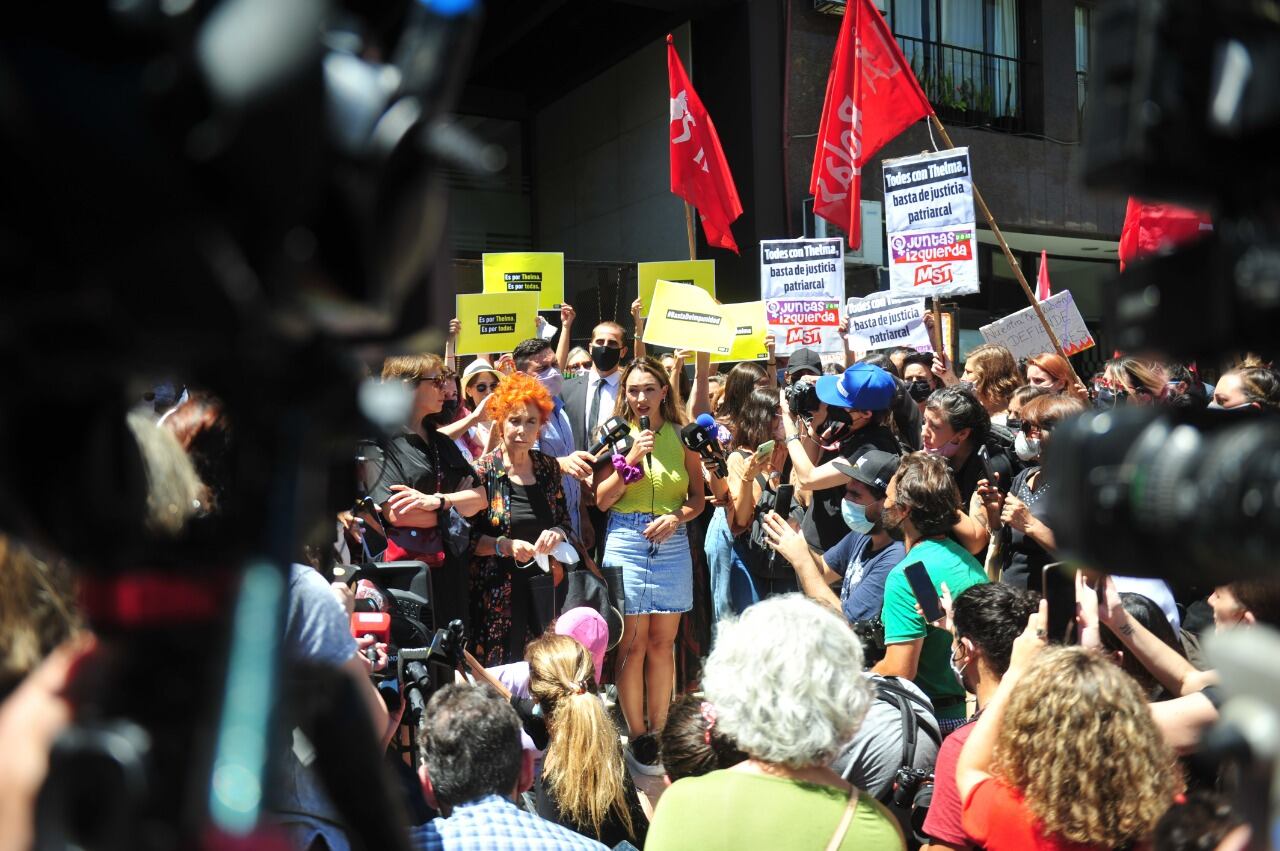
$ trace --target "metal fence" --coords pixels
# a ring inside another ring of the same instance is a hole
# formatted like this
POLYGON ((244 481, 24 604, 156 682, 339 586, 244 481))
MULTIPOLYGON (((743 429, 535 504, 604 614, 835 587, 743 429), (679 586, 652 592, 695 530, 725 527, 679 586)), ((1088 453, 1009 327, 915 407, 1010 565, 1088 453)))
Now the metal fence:
POLYGON ((1008 131, 1021 131, 1027 128, 1023 104, 1024 76, 1027 63, 1020 59, 899 35, 897 39, 906 59, 941 119, 972 126, 985 126, 1008 131))

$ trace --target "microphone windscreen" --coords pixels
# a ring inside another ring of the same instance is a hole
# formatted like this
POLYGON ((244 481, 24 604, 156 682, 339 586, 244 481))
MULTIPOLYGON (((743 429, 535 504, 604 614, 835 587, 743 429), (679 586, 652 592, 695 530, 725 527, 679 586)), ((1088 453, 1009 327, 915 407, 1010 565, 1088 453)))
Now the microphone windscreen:
POLYGON ((704 412, 696 417, 696 423, 703 428, 709 430, 709 431, 715 428, 716 424, 714 417, 709 413, 704 412))

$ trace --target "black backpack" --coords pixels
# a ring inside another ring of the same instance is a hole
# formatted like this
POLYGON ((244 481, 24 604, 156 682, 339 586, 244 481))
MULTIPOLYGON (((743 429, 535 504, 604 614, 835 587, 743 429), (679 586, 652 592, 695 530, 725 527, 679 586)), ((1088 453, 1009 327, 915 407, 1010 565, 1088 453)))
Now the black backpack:
MULTIPOLYGON (((876 679, 876 700, 893 705, 898 709, 902 724, 902 754, 900 764, 892 784, 877 797, 896 817, 906 833, 909 848, 916 848, 930 841, 923 831, 923 824, 931 801, 934 776, 933 771, 914 767, 916 747, 921 730, 940 747, 942 739, 941 731, 935 722, 934 726, 922 725, 911 704, 926 708, 933 717, 932 705, 900 684, 895 676, 876 679)), ((854 766, 852 760, 844 772, 844 779, 848 780, 854 766)))

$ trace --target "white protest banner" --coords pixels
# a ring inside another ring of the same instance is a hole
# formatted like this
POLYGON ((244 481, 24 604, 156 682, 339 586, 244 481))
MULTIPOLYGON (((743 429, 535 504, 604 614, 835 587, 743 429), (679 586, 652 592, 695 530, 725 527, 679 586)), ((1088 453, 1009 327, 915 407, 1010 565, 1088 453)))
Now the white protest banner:
POLYGON ((931 351, 932 347, 924 318, 927 312, 925 300, 895 301, 886 293, 877 293, 864 298, 850 297, 847 303, 849 349, 862 353, 876 349, 897 346, 906 346, 921 351, 931 351))
MULTIPOLYGON (((1041 353, 1054 351, 1053 344, 1030 306, 979 329, 986 342, 1002 345, 1009 349, 1015 358, 1027 357, 1041 353)), ((1065 290, 1040 303, 1040 307, 1067 355, 1072 355, 1094 346, 1095 342, 1087 328, 1070 292, 1065 290)))
POLYGON ((884 206, 889 256, 890 292, 894 298, 951 297, 979 292, 976 233, 970 166, 967 147, 887 161, 883 163, 885 194, 884 206))
POLYGON ((820 352, 844 352, 844 343, 838 330, 841 320, 841 308, 844 297, 844 259, 842 238, 805 240, 761 240, 761 295, 765 302, 767 322, 775 337, 775 354, 787 355, 798 348, 807 347, 820 352))

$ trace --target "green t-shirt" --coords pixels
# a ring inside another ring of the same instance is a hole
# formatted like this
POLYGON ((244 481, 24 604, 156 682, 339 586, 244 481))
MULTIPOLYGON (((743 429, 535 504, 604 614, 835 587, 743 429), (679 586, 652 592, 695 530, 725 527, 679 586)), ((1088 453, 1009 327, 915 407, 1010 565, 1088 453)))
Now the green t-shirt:
POLYGON ((963 718, 965 711, 964 699, 965 693, 950 668, 952 637, 947 631, 928 625, 916 610, 917 601, 904 572, 905 565, 921 561, 940 596, 941 586, 945 581, 953 600, 969 587, 988 581, 983 568, 975 558, 950 539, 933 539, 917 543, 900 563, 892 569, 886 580, 882 613, 886 644, 906 642, 925 637, 914 682, 934 701, 937 717, 947 719, 963 718), (961 700, 940 708, 935 705, 940 699, 954 701, 955 697, 961 700))
MULTIPOLYGON (((842 819, 849 798, 841 789, 734 770, 718 770, 703 776, 680 779, 661 794, 645 843, 645 851, 671 851, 675 849, 697 849, 701 851, 750 851, 754 849, 823 849, 829 843, 842 819)), ((863 791, 854 816, 840 848, 863 851, 900 851, 906 847, 897 822, 885 807, 863 791)))

